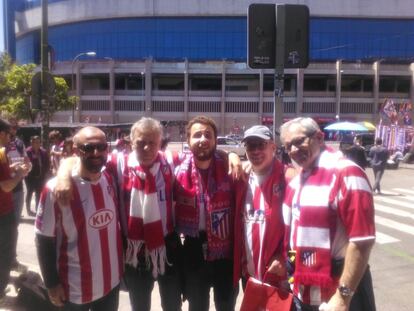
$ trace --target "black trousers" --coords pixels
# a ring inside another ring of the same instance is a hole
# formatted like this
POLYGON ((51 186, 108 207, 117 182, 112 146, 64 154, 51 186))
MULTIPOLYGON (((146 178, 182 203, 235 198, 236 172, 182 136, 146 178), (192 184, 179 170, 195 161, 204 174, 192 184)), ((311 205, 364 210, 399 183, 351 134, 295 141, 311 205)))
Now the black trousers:
POLYGON ((215 310, 219 311, 234 311, 238 289, 233 288, 233 261, 226 259, 220 259, 212 261, 206 261, 203 257, 203 247, 204 239, 187 237, 184 243, 184 262, 183 266, 184 278, 184 296, 189 300, 189 311, 209 311, 210 289, 212 286, 214 293, 215 310))
POLYGON ((77 304, 66 302, 62 310, 65 311, 90 311, 88 310, 95 311, 117 311, 119 303, 119 285, 112 289, 109 293, 103 297, 92 302, 85 304, 77 304))
POLYGON ((26 179, 26 187, 27 189, 25 201, 27 213, 31 210, 31 203, 33 192, 35 195, 35 211, 37 211, 37 209, 40 199, 40 195, 42 191, 44 183, 44 181, 35 179, 33 180, 26 179))
POLYGON ((0 294, 2 294, 6 287, 8 283, 11 269, 12 262, 15 257, 15 249, 17 237, 17 228, 14 209, 6 215, 0 217, 0 294))

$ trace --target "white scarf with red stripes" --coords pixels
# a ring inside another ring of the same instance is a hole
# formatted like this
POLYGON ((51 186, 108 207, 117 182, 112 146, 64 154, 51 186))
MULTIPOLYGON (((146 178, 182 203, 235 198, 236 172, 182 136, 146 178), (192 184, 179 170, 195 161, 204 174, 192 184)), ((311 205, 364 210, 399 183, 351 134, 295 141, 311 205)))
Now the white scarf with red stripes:
MULTIPOLYGON (((130 216, 128 222, 128 245, 126 257, 126 263, 136 267, 138 263, 138 255, 145 244, 145 255, 147 262, 151 261, 153 278, 156 278, 159 274, 163 275, 165 271, 165 264, 168 264, 164 237, 168 232, 164 232, 163 227, 163 223, 167 223, 167 220, 162 218, 165 214, 161 213, 156 184, 156 178, 161 168, 160 156, 158 156, 151 168, 145 170, 142 166, 137 166, 133 169, 132 180, 132 186, 130 204, 130 216)), ((165 183, 169 182, 164 180, 165 183)))

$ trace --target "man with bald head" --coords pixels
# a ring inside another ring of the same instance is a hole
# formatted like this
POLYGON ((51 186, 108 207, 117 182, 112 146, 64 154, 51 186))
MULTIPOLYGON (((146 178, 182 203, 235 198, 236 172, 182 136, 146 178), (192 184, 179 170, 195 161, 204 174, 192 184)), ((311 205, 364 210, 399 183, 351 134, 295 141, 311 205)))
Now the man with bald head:
POLYGON ((42 274, 51 302, 64 310, 97 310, 101 311, 118 310, 119 284, 123 271, 122 245, 120 228, 117 210, 117 201, 111 178, 101 170, 106 163, 108 146, 104 132, 97 128, 88 126, 81 129, 74 137, 74 144, 81 163, 72 170, 71 182, 73 189, 73 196, 67 206, 61 206, 57 204, 53 192, 56 182, 56 178, 50 180, 43 191, 40 200, 35 224, 37 249, 39 262, 42 274))

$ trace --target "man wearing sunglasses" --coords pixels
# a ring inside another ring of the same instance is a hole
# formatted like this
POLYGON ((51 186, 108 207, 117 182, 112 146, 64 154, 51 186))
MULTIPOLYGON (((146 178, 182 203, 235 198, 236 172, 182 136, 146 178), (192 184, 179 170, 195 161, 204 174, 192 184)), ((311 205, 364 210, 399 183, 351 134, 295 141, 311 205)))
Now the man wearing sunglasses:
POLYGON ((79 310, 114 311, 118 309, 119 284, 123 273, 123 263, 122 246, 116 192, 113 186, 111 177, 106 173, 101 171, 107 160, 107 151, 108 147, 105 135, 100 129, 88 126, 81 129, 74 137, 74 142, 80 161, 79 165, 73 169, 70 181, 73 189, 73 198, 67 206, 59 207, 53 194, 56 178, 49 180, 42 193, 35 223, 36 241, 39 263, 44 281, 51 301, 55 306, 62 307, 66 310, 79 310))
POLYGON ((263 125, 256 125, 246 130, 242 141, 246 149, 246 154, 251 166, 251 170, 246 182, 239 180, 237 190, 237 205, 235 221, 234 279, 236 283, 241 276, 244 284, 250 276, 262 281, 277 283, 280 280, 285 279, 286 272, 281 254, 283 245, 284 227, 282 215, 282 206, 283 194, 285 186, 283 164, 275 157, 276 147, 271 130, 263 125))
POLYGON ((287 188, 283 208, 283 213, 286 229, 291 235, 284 240, 289 242, 287 248, 295 252, 294 289, 296 310, 317 310, 354 311, 361 310, 368 311, 375 310, 375 305, 371 277, 368 265, 368 261, 371 249, 375 241, 375 229, 373 199, 370 184, 364 171, 353 162, 343 157, 342 153, 329 150, 324 143, 324 135, 315 121, 310 118, 297 118, 283 124, 281 128, 281 139, 288 154, 301 168, 300 174, 292 179, 287 188), (324 302, 324 307, 318 308, 324 302))

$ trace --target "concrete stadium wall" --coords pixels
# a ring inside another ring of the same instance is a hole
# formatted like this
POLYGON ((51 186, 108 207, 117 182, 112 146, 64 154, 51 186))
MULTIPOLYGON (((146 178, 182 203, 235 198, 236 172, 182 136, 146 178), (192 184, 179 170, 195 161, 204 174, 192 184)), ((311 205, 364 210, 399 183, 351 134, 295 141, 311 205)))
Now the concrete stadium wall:
MULTIPOLYGON (((144 16, 148 17, 155 16, 245 16, 250 3, 269 3, 274 2, 269 0, 146 0, 68 0, 49 4, 49 25, 56 25, 79 21, 98 19, 117 18, 144 16)), ((412 0, 295 0, 286 0, 278 3, 297 4, 304 4, 308 6, 312 16, 391 18, 414 18, 414 6, 412 0)), ((40 26, 41 19, 39 7, 16 14, 16 33, 20 35, 40 26)))

